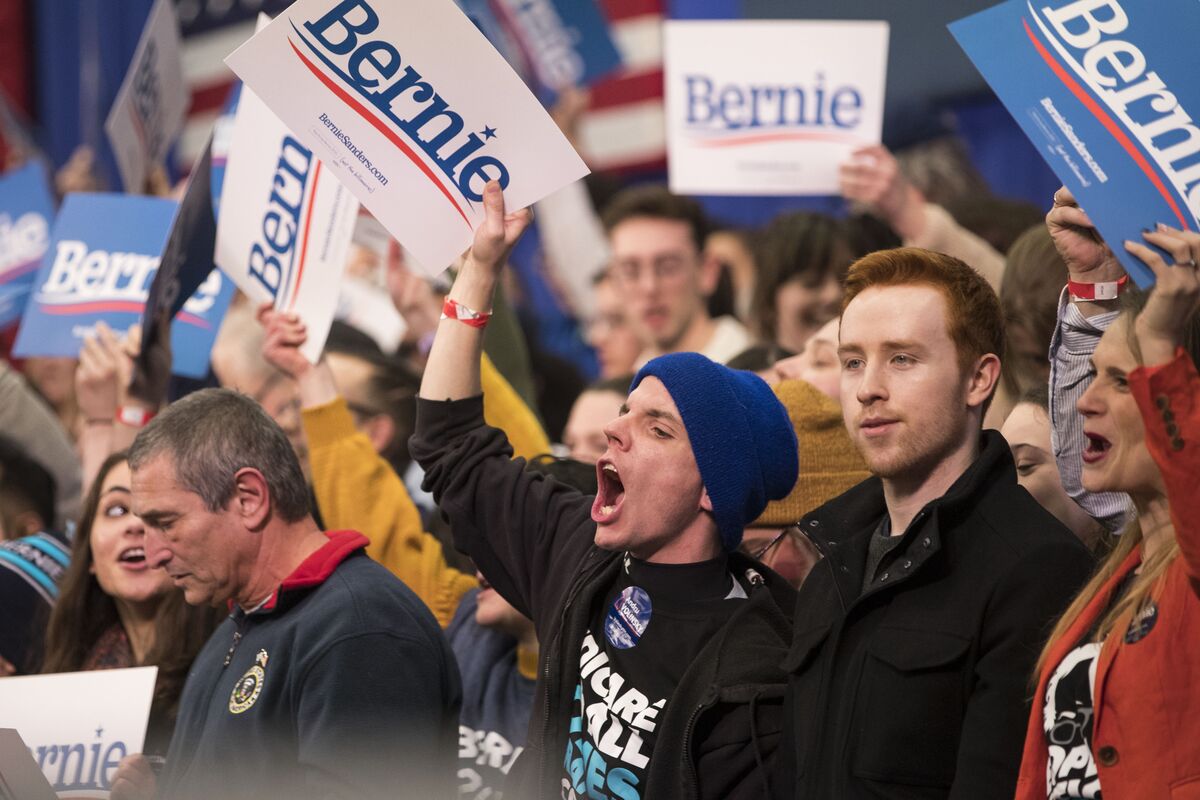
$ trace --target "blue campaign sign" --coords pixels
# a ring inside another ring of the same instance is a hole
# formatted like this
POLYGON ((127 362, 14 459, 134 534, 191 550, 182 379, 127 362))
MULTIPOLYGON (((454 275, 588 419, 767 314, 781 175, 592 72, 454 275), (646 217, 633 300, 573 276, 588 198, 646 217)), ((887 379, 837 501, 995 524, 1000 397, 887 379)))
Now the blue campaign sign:
POLYGON ((50 239, 50 231, 54 217, 54 203, 43 166, 35 161, 16 171, 0 176, 0 328, 5 328, 18 320, 23 312, 38 268, 50 239))
POLYGON ((1192 119, 1200 119, 1200 51, 1194 45, 1200 26, 1200 1, 1187 0, 1012 0, 949 25, 952 33, 1059 178, 1072 191, 1136 283, 1144 288, 1154 283, 1153 273, 1121 247, 1124 240, 1142 241, 1142 231, 1158 222, 1193 230, 1200 228, 1200 130, 1192 119))
POLYGON ((462 9, 524 78, 535 84, 539 94, 551 98, 564 89, 574 86, 590 86, 615 71, 623 62, 610 34, 608 22, 595 0, 457 0, 462 9), (514 44, 519 53, 520 64, 514 52, 514 44))
MULTIPOLYGON (((120 334, 140 320, 178 205, 170 200, 118 194, 74 194, 67 197, 56 220, 49 247, 35 278, 32 293, 14 347, 15 356, 77 356, 83 338, 102 320, 120 334)), ((172 329, 173 372, 180 375, 199 378, 206 374, 212 344, 233 292, 232 285, 215 270, 176 315, 172 329)))

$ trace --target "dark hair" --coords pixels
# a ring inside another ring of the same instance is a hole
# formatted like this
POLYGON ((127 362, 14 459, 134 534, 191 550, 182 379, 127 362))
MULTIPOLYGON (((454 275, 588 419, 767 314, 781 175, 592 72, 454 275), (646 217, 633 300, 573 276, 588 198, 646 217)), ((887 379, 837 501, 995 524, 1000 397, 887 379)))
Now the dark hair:
POLYGON ((853 259, 858 259, 874 251, 901 247, 903 242, 899 235, 882 219, 870 213, 855 213, 842 221, 845 238, 853 259))
POLYGON ((1029 404, 1034 405, 1040 408, 1044 411, 1048 412, 1049 408, 1049 386, 1046 384, 1034 387, 1024 392, 1018 400, 1018 404, 1029 404))
POLYGON ((382 414, 390 417, 394 430, 393 436, 380 454, 399 474, 403 474, 411 461, 408 449, 408 442, 415 430, 417 398, 421 378, 399 358, 386 355, 372 337, 343 322, 335 321, 331 327, 324 351, 357 359, 366 363, 372 370, 366 387, 368 408, 351 409, 365 415, 382 414))
POLYGON ((636 218, 647 218, 680 221, 689 225, 697 253, 703 252, 709 229, 709 222, 700 204, 689 198, 671 193, 664 185, 646 185, 629 188, 615 195, 605 208, 601 218, 606 231, 610 233, 622 222, 636 218))
POLYGON ((791 357, 795 354, 774 343, 753 345, 735 356, 725 364, 731 369, 756 372, 760 372, 770 367, 780 360, 791 357))
POLYGON ((945 207, 958 224, 990 244, 998 252, 1006 254, 1031 226, 1045 227, 1043 211, 1031 203, 992 196, 971 195, 958 198, 948 202, 945 207))
MULTIPOLYGON (((1009 250, 999 297, 1006 328, 1006 335, 1011 338, 1017 329, 1027 333, 1041 353, 1047 353, 1056 327, 1059 295, 1068 278, 1067 268, 1043 222, 1029 228, 1014 242, 1009 250)), ((1046 383, 1049 367, 1047 355, 1046 372, 1033 375, 1014 357, 1010 347, 1010 356, 1002 363, 1002 377, 1010 394, 1018 395, 1028 386, 1046 383)))
POLYGON ((827 215, 809 212, 791 212, 776 216, 763 230, 756 241, 755 256, 758 272, 751 308, 751 315, 763 339, 775 341, 777 330, 776 296, 781 287, 797 278, 808 288, 818 287, 832 279, 841 282, 853 257, 841 223, 827 215))
POLYGON ((612 392, 624 396, 629 395, 629 388, 635 376, 632 372, 628 374, 622 375, 596 381, 587 386, 584 391, 605 392, 612 392))
POLYGON ((899 248, 870 254, 852 265, 847 276, 843 301, 843 313, 858 294, 867 289, 879 286, 923 285, 932 287, 942 294, 946 302, 948 332, 956 347, 961 368, 966 369, 977 359, 986 354, 994 354, 1003 361, 1005 345, 1005 328, 998 298, 992 288, 979 273, 960 260, 948 255, 918 248, 899 248))
MULTIPOLYGON (((31 510, 39 515, 45 528, 54 528, 56 521, 55 514, 56 484, 52 475, 38 462, 29 456, 17 442, 0 433, 0 522, 11 522, 4 519, 6 507, 11 507, 18 512, 31 510)), ((0 525, 11 538, 16 534, 9 529, 9 524, 0 525)))
POLYGON ((269 489, 272 509, 284 522, 297 522, 310 514, 310 496, 297 457, 282 429, 253 399, 230 389, 205 389, 189 395, 171 404, 139 433, 129 451, 128 458, 131 470, 136 471, 156 456, 164 454, 171 459, 177 480, 183 488, 200 496, 209 511, 216 512, 225 508, 235 491, 235 474, 242 468, 254 468, 262 474, 269 489))
MULTIPOLYGON (((101 466, 88 491, 73 543, 70 562, 59 584, 59 594, 48 623, 40 672, 46 673, 80 671, 100 637, 120 622, 114 599, 104 592, 91 570, 93 559, 90 538, 101 500, 101 491, 105 480, 114 467, 127 461, 126 453, 118 452, 108 457, 101 466)), ((161 599, 155 614, 154 640, 143 664, 159 667, 154 696, 155 711, 174 719, 186 676, 192 662, 218 623, 221 615, 209 607, 192 607, 184 602, 182 591, 172 588, 161 599)))

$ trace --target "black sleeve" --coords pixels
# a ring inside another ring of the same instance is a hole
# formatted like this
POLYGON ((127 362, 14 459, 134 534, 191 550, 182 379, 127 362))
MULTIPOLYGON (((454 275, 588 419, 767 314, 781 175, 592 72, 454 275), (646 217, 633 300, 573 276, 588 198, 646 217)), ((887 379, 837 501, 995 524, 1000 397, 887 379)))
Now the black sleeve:
POLYGON ((1090 575, 1094 564, 1085 549, 1072 541, 1037 548, 1019 560, 995 589, 986 612, 987 625, 983 633, 974 678, 974 689, 967 705, 958 753, 955 778, 950 795, 951 799, 1011 798, 1014 794, 1029 716, 1034 666, 1052 626, 1090 575))
POLYGON ((511 448, 503 432, 484 424, 482 396, 455 401, 418 400, 416 431, 410 441, 410 452, 425 471, 424 488, 432 493, 439 507, 449 518, 456 547, 470 556, 494 588, 520 611, 533 619, 542 633, 541 616, 556 608, 578 565, 592 545, 595 529, 590 514, 593 499, 549 477, 525 471, 523 459, 513 459, 511 448))

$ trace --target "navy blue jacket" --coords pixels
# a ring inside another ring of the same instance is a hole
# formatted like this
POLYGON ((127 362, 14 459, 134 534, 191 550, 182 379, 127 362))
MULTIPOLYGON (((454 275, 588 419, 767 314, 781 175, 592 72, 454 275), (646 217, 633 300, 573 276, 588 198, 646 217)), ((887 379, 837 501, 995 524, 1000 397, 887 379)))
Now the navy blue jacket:
POLYGON ((451 796, 461 690, 455 661, 435 619, 411 590, 362 551, 368 540, 354 531, 329 532, 329 542, 298 567, 263 608, 249 614, 236 610, 217 630, 196 659, 188 678, 158 795, 167 798, 418 798, 451 796))

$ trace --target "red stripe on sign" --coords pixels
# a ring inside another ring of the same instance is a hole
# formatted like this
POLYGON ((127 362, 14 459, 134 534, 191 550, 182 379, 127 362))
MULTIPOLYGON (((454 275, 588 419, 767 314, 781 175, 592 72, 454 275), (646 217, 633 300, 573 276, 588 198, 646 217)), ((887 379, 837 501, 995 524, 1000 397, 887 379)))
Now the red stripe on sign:
POLYGON ((712 148, 716 148, 755 144, 776 141, 795 140, 822 141, 865 144, 861 137, 850 134, 827 133, 821 132, 777 132, 771 133, 742 134, 738 136, 705 140, 700 138, 694 142, 698 146, 712 148))
POLYGON ((317 191, 322 162, 318 160, 314 173, 310 201, 305 220, 305 231, 300 253, 300 261, 298 266, 297 277, 288 306, 289 310, 294 308, 301 286, 307 254, 308 246, 312 229, 311 225, 313 212, 316 204, 317 191))
POLYGON ((218 83, 196 86, 192 89, 191 104, 187 115, 221 110, 235 82, 233 79, 218 83))
POLYGON ((663 5, 662 0, 601 0, 600 4, 605 14, 610 21, 615 22, 634 17, 652 14, 660 16, 663 12, 663 5))
POLYGON ((632 103, 663 98, 664 91, 664 74, 661 67, 647 71, 621 75, 598 82, 590 91, 589 110, 595 110, 615 107, 632 103))
POLYGON ((180 311, 176 316, 174 320, 195 326, 206 330, 211 328, 211 323, 207 320, 185 311, 180 311))
POLYGON ((308 60, 289 38, 289 44, 296 55, 309 70, 332 92, 348 106, 374 127, 398 148, 432 182, 453 206, 470 229, 471 225, 469 218, 432 171, 401 138, 382 121, 364 107, 308 60))
POLYGON ((65 315, 100 312, 127 312, 140 314, 144 312, 144 303, 128 301, 98 301, 98 302, 55 305, 41 305, 40 310, 44 313, 55 315, 65 315))
POLYGON ((1101 123, 1132 158, 1149 179, 1170 207, 1183 228, 1190 229, 1187 220, 1173 197, 1158 174, 1140 151, 1118 125, 1099 105, 1091 96, 1068 72, 1034 35, 1027 20, 1022 20, 1027 35, 1035 48, 1057 77, 1101 123))

